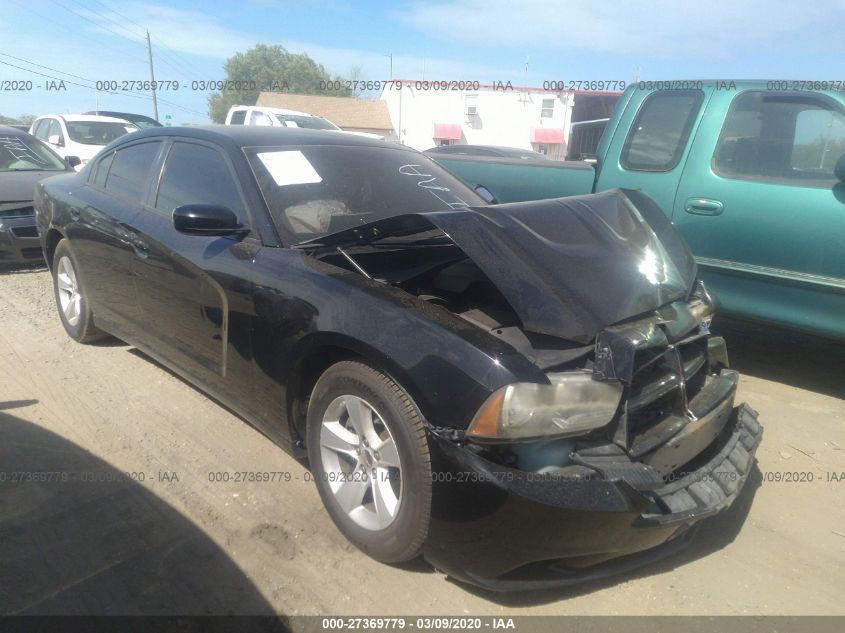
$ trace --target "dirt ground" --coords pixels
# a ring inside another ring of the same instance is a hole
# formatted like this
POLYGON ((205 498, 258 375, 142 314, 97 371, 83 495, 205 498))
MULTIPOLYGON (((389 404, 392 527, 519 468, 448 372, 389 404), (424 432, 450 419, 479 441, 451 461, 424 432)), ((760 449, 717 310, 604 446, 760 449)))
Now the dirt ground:
POLYGON ((743 372, 739 396, 759 411, 765 432, 756 470, 734 508, 706 523, 691 547, 678 556, 621 577, 565 590, 509 595, 493 594, 453 583, 421 562, 398 568, 378 564, 348 545, 323 511, 314 484, 303 480, 304 468, 236 416, 128 346, 116 341, 94 346, 77 345, 66 336, 55 312, 48 272, 41 270, 0 273, 0 613, 191 614, 245 613, 406 615, 649 614, 845 614, 845 348, 818 340, 732 324, 723 325, 734 367, 743 372), (289 471, 292 480, 273 483, 213 482, 214 472, 289 471))

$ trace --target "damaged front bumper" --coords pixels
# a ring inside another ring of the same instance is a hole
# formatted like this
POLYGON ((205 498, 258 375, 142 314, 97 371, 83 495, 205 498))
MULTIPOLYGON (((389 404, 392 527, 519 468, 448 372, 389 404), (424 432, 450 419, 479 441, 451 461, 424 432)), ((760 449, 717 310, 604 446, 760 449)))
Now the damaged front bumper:
MULTIPOLYGON (((653 469, 639 461, 622 461, 614 468, 612 459, 604 460, 604 466, 573 465, 554 474, 540 474, 504 467, 447 438, 432 434, 435 501, 425 557, 432 565, 456 579, 496 591, 539 589, 570 585, 626 571, 674 553, 685 545, 698 522, 728 508, 736 499, 748 477, 763 432, 754 410, 744 404, 728 410, 729 417, 713 440, 685 469, 654 478, 653 469), (636 465, 652 473, 647 477, 638 477, 636 465)), ((685 443, 701 440, 694 433, 673 445, 683 453, 685 443)), ((711 415, 722 416, 725 412, 716 410, 711 415)))
POLYGON ((38 236, 34 216, 23 216, 19 217, 0 217, 0 264, 13 264, 34 262, 38 260, 43 260, 43 255, 38 236))

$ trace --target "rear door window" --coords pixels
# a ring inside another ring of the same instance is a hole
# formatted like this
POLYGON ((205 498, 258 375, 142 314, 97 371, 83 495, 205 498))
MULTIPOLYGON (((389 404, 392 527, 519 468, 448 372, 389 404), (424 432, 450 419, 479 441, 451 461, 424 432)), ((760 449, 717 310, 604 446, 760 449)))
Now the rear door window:
POLYGON ((233 112, 230 120, 230 124, 238 125, 242 125, 245 123, 246 111, 244 110, 238 110, 233 112))
POLYGON ((96 186, 100 188, 104 188, 110 167, 115 154, 112 152, 100 159, 95 167, 91 182, 96 186))
POLYGON ((146 188, 150 174, 162 142, 149 142, 133 145, 117 150, 112 161, 105 183, 105 190, 140 204, 144 201, 146 188))
POLYGON ((652 94, 645 99, 634 121, 622 151, 621 164, 624 169, 635 171, 647 171, 662 172, 669 171, 677 166, 688 142, 691 131, 704 99, 704 93, 700 90, 662 90, 652 94))

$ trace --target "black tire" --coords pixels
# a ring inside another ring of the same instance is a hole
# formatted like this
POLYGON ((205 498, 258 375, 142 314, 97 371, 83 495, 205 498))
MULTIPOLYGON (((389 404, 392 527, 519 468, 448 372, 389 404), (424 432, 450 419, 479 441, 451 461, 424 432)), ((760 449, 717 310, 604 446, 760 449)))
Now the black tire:
POLYGON ((54 252, 52 269, 53 285, 57 308, 62 325, 70 337, 80 343, 88 343, 105 338, 109 335, 95 327, 79 265, 65 238, 58 243, 54 252), (67 261, 72 268, 78 285, 78 318, 72 323, 68 318, 62 308, 62 292, 60 288, 60 276, 63 264, 63 259, 67 261))
POLYGON ((430 522, 432 487, 431 464, 427 434, 421 413, 407 393, 386 374, 363 362, 343 361, 332 366, 322 375, 315 386, 308 406, 307 423, 307 443, 310 466, 323 502, 335 524, 348 540, 370 556, 384 563, 398 563, 417 558, 427 537, 430 522), (363 399, 375 409, 392 437, 401 464, 401 496, 395 516, 390 524, 382 529, 368 529, 358 524, 343 510, 331 489, 323 460, 320 440, 324 416, 332 402, 343 396, 352 396, 363 399))

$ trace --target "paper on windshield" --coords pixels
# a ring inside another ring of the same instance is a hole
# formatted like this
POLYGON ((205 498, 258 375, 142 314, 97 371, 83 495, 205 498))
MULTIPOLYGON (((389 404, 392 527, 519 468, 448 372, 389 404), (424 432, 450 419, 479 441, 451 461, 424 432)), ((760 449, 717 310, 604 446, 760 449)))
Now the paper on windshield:
POLYGON ((277 185, 282 186, 319 183, 322 179, 302 152, 297 150, 279 151, 258 153, 257 156, 265 166, 277 185))

